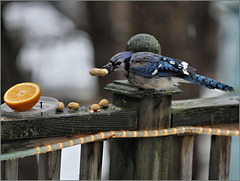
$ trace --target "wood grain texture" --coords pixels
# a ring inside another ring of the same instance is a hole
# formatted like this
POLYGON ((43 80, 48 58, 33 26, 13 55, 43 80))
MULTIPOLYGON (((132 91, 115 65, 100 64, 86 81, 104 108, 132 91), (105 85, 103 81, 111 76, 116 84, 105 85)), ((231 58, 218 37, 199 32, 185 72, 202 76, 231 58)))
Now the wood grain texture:
POLYGON ((1 178, 0 180, 18 180, 18 161, 20 160, 16 159, 13 159, 15 160, 11 160, 1 161, 1 178))
MULTIPOLYGON (((161 137, 157 138, 149 138, 133 139, 117 140, 111 141, 110 166, 110 174, 109 178, 114 180, 118 179, 139 180, 145 179, 152 180, 150 179, 159 180, 166 180, 168 177, 169 137, 161 137)), ((120 92, 114 86, 118 87, 119 85, 111 86, 111 91, 113 91, 113 104, 117 106, 135 110, 138 112, 138 120, 137 129, 142 130, 161 128, 168 128, 171 124, 170 117, 171 119, 171 99, 174 92, 168 91, 162 92, 150 91, 149 92, 136 90, 128 84, 126 89, 122 88, 120 92), (137 96, 135 96, 136 91, 139 91, 137 96)), ((121 86, 125 86, 123 84, 121 81, 121 86)))
POLYGON ((61 156, 61 150, 57 150, 57 151, 45 153, 46 154, 40 154, 39 157, 39 161, 38 176, 38 180, 60 180, 60 174, 61 156))
POLYGON ((218 124, 237 123, 239 122, 239 97, 217 97, 217 98, 195 99, 188 100, 174 101, 172 103, 172 125, 173 127, 180 126, 198 126, 218 124))
POLYGON ((192 172, 193 156, 194 140, 194 136, 192 135, 188 136, 183 136, 182 140, 181 157, 180 178, 180 180, 192 180, 192 172))
POLYGON ((231 137, 221 136, 212 136, 211 143, 210 157, 209 174, 209 180, 229 180, 230 158, 231 150, 231 142, 232 138, 231 137))
POLYGON ((1 122, 2 129, 1 132, 1 138, 3 141, 8 140, 20 139, 33 138, 40 138, 45 137, 58 136, 71 135, 79 133, 98 132, 103 131, 118 130, 127 129, 129 130, 136 129, 136 118, 137 116, 135 111, 127 110, 122 110, 112 105, 110 108, 102 110, 101 112, 92 114, 88 112, 89 109, 85 107, 78 111, 69 111, 65 108, 64 113, 56 113, 52 115, 45 117, 25 119, 7 119, 1 122))
POLYGON ((123 95, 125 96, 137 98, 148 97, 148 96, 152 97, 156 97, 169 95, 178 94, 182 92, 179 88, 175 87, 174 87, 167 89, 163 89, 158 91, 150 90, 139 89, 138 87, 132 84, 127 80, 116 80, 109 84, 103 89, 113 92, 115 94, 123 95))
POLYGON ((182 136, 171 136, 170 138, 169 155, 169 161, 168 178, 170 180, 179 180, 180 176, 180 172, 181 154, 181 150, 182 136))
POLYGON ((173 180, 192 180, 192 172, 193 156, 194 136, 195 135, 187 135, 183 136, 172 136, 170 139, 170 147, 169 170, 168 175, 169 175, 168 179, 173 180))
MULTIPOLYGON (((92 114, 88 113, 88 107, 84 106, 78 111, 76 112, 65 109, 63 113, 56 113, 47 117, 26 119, 6 118, 2 118, 1 125, 1 137, 2 141, 8 140, 32 138, 38 138, 54 136, 60 136, 71 135, 79 133, 96 132, 114 130, 133 130, 137 128, 136 118, 137 120, 137 108, 139 97, 128 97, 127 100, 125 95, 119 94, 123 99, 113 100, 115 104, 122 107, 122 108, 111 106, 99 113, 94 113, 92 114), (129 103, 135 101, 135 105, 129 103)), ((207 125, 220 124, 235 123, 239 122, 239 97, 231 97, 229 98, 218 98, 198 99, 179 101, 173 101, 172 110, 172 127, 188 125, 196 126, 201 125, 207 125)), ((139 95, 149 97, 150 93, 145 92, 139 95)), ((156 99, 154 104, 158 105, 162 99, 156 99)), ((147 102, 141 102, 146 105, 142 109, 148 109, 147 102)), ((159 94, 155 93, 153 97, 155 98, 159 97, 159 94)), ((144 123, 139 123, 139 130, 142 124, 146 124, 144 123)), ((156 121, 154 124, 158 124, 156 121)))
POLYGON ((76 134, 78 135, 68 136, 54 137, 42 138, 32 139, 28 139, 12 140, 2 141, 1 146, 1 153, 9 153, 15 151, 20 151, 37 147, 47 145, 55 144, 57 143, 79 138, 79 137, 87 135, 88 134, 76 134))
POLYGON ((101 180, 102 164, 103 143, 102 141, 101 142, 97 142, 89 143, 81 145, 81 155, 80 176, 80 180, 101 180))

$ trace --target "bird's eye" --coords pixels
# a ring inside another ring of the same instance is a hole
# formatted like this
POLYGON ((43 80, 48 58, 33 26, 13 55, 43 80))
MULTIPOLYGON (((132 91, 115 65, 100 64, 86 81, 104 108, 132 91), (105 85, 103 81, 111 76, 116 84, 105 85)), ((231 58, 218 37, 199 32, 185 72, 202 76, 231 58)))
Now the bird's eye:
POLYGON ((116 62, 116 65, 119 65, 123 62, 116 62))

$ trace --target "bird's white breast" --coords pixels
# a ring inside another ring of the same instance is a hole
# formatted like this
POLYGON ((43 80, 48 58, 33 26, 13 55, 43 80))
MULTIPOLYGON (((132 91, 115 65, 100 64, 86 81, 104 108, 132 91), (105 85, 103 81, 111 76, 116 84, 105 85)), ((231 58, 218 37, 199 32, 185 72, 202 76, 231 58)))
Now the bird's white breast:
POLYGON ((161 78, 156 76, 154 77, 149 78, 145 77, 135 74, 130 73, 129 76, 128 80, 132 83, 139 87, 143 88, 144 89, 153 89, 158 91, 159 90, 163 89, 167 89, 171 88, 175 86, 178 86, 180 82, 183 83, 191 83, 187 81, 180 78, 174 77, 161 77, 161 78))

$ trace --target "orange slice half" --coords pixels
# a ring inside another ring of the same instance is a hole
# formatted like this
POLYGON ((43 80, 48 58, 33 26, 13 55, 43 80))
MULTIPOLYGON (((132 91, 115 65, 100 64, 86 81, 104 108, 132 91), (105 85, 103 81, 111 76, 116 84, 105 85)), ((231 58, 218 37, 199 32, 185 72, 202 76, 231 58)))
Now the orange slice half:
POLYGON ((29 82, 25 82, 23 83, 19 83, 8 89, 4 95, 4 100, 7 105, 11 108, 16 111, 23 111, 27 110, 31 108, 37 103, 40 98, 41 94, 40 86, 38 84, 29 82))

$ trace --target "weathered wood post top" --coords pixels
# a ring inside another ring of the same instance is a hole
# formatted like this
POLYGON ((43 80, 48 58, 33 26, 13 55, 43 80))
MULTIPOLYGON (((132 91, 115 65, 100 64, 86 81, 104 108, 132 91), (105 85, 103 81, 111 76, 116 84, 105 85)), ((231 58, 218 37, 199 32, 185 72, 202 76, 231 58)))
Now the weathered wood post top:
MULTIPOLYGON (((170 105, 171 105, 172 95, 181 93, 182 92, 179 88, 175 87, 172 87, 168 89, 163 89, 158 91, 152 90, 148 90, 140 89, 134 85, 132 84, 127 80, 116 80, 112 83, 108 84, 104 89, 113 93, 113 104, 119 107, 125 108, 128 109, 128 108, 137 110, 140 105, 140 101, 144 99, 153 99, 158 105, 161 102, 163 97, 168 97, 171 99, 168 99, 170 105)), ((146 108, 150 106, 150 104, 145 103, 145 105, 141 105, 146 108)), ((157 104, 156 107, 158 106, 157 104)))
POLYGON ((150 90, 139 89, 138 87, 132 84, 127 80, 116 80, 112 83, 108 84, 104 89, 113 93, 113 95, 118 94, 136 98, 148 97, 152 96, 153 97, 159 97, 167 95, 179 94, 183 91, 176 87, 172 87, 169 89, 163 89, 158 91, 150 90))

